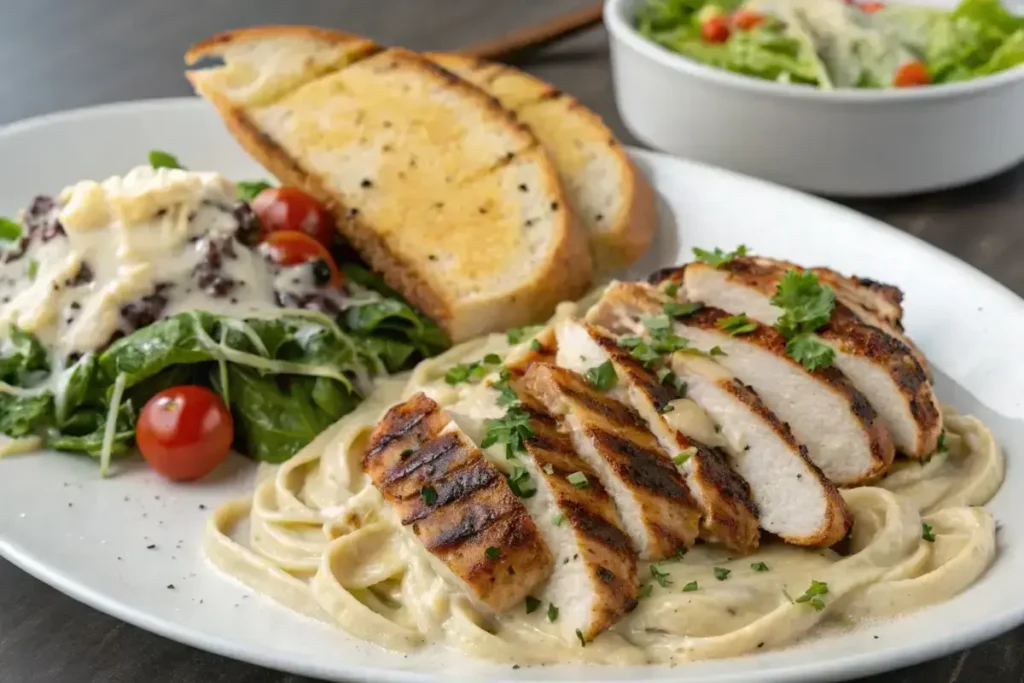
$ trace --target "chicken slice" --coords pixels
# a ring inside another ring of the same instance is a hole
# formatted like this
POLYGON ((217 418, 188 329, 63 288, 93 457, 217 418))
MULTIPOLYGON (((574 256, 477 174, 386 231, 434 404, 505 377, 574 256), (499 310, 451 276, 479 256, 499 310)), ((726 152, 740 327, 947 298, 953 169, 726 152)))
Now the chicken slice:
MULTIPOLYGON (((884 422, 897 449, 910 457, 919 458, 934 452, 942 429, 942 420, 938 402, 924 370, 906 345, 878 328, 860 322, 849 307, 837 300, 832 319, 815 334, 835 351, 835 365, 870 402, 884 422)), ((717 269, 702 263, 690 263, 683 270, 661 276, 685 283, 686 298, 736 314, 741 313, 764 324, 773 324, 781 311, 769 302, 787 269, 762 259, 737 258, 717 269)))
POLYGON ((613 625, 636 606, 639 586, 636 554, 625 532, 613 501, 590 466, 576 454, 569 437, 558 430, 556 420, 540 405, 519 391, 525 402, 520 408, 530 413, 529 424, 533 435, 524 441, 526 452, 520 459, 536 484, 536 494, 524 500, 555 557, 555 568, 549 580, 538 589, 537 597, 559 608, 559 617, 556 623, 567 640, 575 641, 577 631, 587 642, 613 625), (569 477, 576 473, 585 477, 588 484, 582 488, 573 484, 569 477))
MULTIPOLYGON (((714 359, 737 378, 755 389, 767 407, 789 425, 798 441, 807 446, 812 460, 833 483, 843 486, 863 484, 882 476, 892 462, 895 451, 888 431, 869 402, 836 367, 809 371, 786 355, 786 339, 772 327, 751 321, 752 329, 739 335, 730 334, 720 326, 731 316, 720 309, 705 307, 686 315, 673 317, 672 328, 674 333, 689 340, 693 347, 706 352, 716 347, 725 352, 714 359)), ((644 331, 641 318, 662 314, 666 298, 651 286, 638 283, 614 283, 587 316, 614 333, 633 334, 644 331)))
POLYGON ((672 354, 670 365, 676 376, 687 383, 688 396, 704 409, 720 427, 730 452, 732 466, 749 484, 760 515, 761 527, 793 544, 808 546, 830 546, 845 536, 852 521, 844 500, 836 488, 808 458, 805 446, 799 444, 788 427, 764 405, 755 391, 738 380, 711 359, 684 351, 672 354))
POLYGON ((730 468, 727 455, 718 448, 709 446, 687 433, 686 424, 673 423, 673 419, 684 412, 675 410, 680 399, 678 392, 665 386, 650 372, 616 344, 615 340, 592 325, 577 320, 567 320, 557 326, 556 331, 558 342, 557 365, 580 372, 607 361, 612 362, 618 381, 609 392, 610 396, 630 405, 640 415, 665 451, 677 456, 683 454, 679 467, 683 473, 690 491, 702 512, 701 537, 708 541, 721 543, 738 552, 747 553, 757 548, 759 540, 758 515, 747 482, 730 468))
POLYGON ((520 499, 512 491, 503 475, 455 425, 448 414, 433 401, 421 393, 392 408, 373 429, 363 463, 364 470, 397 513, 401 521, 466 590, 477 602, 496 611, 505 610, 520 602, 553 572, 553 556, 520 499))
MULTIPOLYGON (((592 468, 617 505, 626 530, 641 558, 651 560, 665 559, 692 545, 698 535, 700 514, 681 474, 636 413, 592 387, 577 373, 546 363, 534 363, 525 374, 523 385, 526 392, 560 420, 569 432, 574 449, 592 468)), ((574 477, 573 485, 588 486, 589 478, 574 477)))

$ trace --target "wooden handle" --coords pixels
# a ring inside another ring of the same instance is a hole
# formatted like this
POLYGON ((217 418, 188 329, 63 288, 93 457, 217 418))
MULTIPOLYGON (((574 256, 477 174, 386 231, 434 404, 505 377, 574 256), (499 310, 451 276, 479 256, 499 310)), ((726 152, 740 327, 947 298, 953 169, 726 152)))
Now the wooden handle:
POLYGON ((503 36, 468 47, 459 51, 463 55, 492 60, 506 59, 524 51, 538 48, 562 38, 570 36, 600 24, 602 20, 603 2, 595 2, 594 4, 575 10, 538 24, 509 32, 503 36))

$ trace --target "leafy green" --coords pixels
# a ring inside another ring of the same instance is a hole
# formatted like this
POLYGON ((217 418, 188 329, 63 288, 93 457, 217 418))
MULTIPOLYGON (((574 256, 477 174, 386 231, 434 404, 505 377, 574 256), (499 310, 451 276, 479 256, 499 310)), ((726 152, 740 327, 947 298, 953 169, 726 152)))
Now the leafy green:
POLYGON ((433 322, 418 312, 407 303, 377 275, 359 265, 349 263, 342 266, 342 270, 348 280, 378 293, 387 298, 382 300, 350 308, 346 311, 342 320, 344 328, 358 337, 374 337, 390 339, 411 344, 422 357, 433 356, 449 347, 450 343, 442 330, 433 322))
POLYGON ((10 328, 9 336, 6 340, 0 341, 0 381, 19 387, 30 387, 50 370, 47 354, 41 343, 32 335, 15 326, 10 328))
POLYGON ((518 344, 533 336, 543 328, 541 324, 508 329, 506 335, 509 344, 518 344))
POLYGON ((217 318, 210 314, 181 313, 138 330, 114 342, 100 356, 98 361, 99 369, 110 385, 120 373, 126 375, 126 386, 131 387, 173 365, 207 362, 214 359, 213 352, 200 341, 201 332, 216 339, 213 333, 217 318))
POLYGON ((927 542, 935 542, 935 538, 934 531, 932 526, 926 523, 922 523, 922 539, 927 542))
POLYGON ((830 367, 834 360, 834 351, 812 334, 830 320, 835 307, 836 293, 829 287, 821 285, 813 272, 789 269, 778 284, 770 303, 781 309, 782 313, 775 324, 775 328, 788 340, 786 350, 788 355, 809 370, 830 367))
POLYGON ((745 313, 719 319, 716 324, 717 327, 732 336, 738 336, 752 332, 757 329, 757 323, 749 320, 745 313))
MULTIPOLYGON (((235 421, 236 444, 241 451, 260 461, 279 463, 287 460, 346 412, 350 412, 360 400, 352 394, 342 394, 338 384, 334 383, 328 404, 322 393, 315 396, 321 378, 288 376, 261 376, 256 371, 233 364, 228 364, 228 375, 231 386, 231 411, 235 421), (330 408, 344 412, 327 412, 325 405, 330 408)), ((219 380, 214 376, 215 387, 219 380)))
POLYGON ((22 234, 22 226, 17 222, 4 216, 0 216, 0 240, 12 242, 18 240, 22 234))
MULTIPOLYGON (((107 415, 105 409, 101 411, 82 409, 75 413, 57 429, 48 430, 45 441, 47 447, 57 450, 83 453, 95 458, 99 457, 102 449, 107 415)), ((134 443, 136 415, 132 401, 125 401, 119 406, 112 450, 112 455, 125 455, 134 443)))
POLYGON ((149 152, 149 163, 154 168, 159 168, 182 169, 184 168, 180 163, 176 156, 164 151, 158 150, 153 150, 149 152))
POLYGON ((45 392, 41 395, 29 397, 22 397, 4 393, 0 393, 0 432, 15 438, 24 437, 41 432, 52 420, 53 409, 52 394, 45 392))
POLYGON ((700 302, 692 302, 684 303, 672 301, 664 304, 663 309, 666 314, 674 318, 679 318, 691 315, 704 308, 704 304, 700 302))
POLYGON ((614 368, 610 360, 587 370, 584 376, 586 380, 591 386, 600 391, 607 391, 616 385, 618 377, 614 368))
POLYGON ((531 498, 536 492, 536 486, 531 480, 529 472, 523 467, 519 465, 515 465, 511 474, 507 476, 507 481, 510 488, 515 495, 521 498, 531 498))
POLYGON ((672 583, 669 572, 660 570, 656 564, 651 564, 649 569, 653 580, 659 584, 663 588, 670 586, 672 583))
POLYGON ((454 365, 446 371, 445 378, 446 383, 453 385, 477 379, 481 379, 492 372, 493 368, 501 363, 501 358, 495 354, 488 354, 479 361, 454 365))
POLYGON ((731 573, 730 569, 718 567, 714 567, 713 570, 715 578, 720 581, 723 581, 727 579, 731 573))
POLYGON ((495 444, 506 444, 506 457, 512 459, 520 452, 525 450, 524 442, 535 435, 530 423, 530 414, 525 410, 517 406, 512 406, 502 418, 488 418, 484 422, 486 432, 483 440, 480 445, 485 448, 495 444))
POLYGON ((820 611, 824 609, 826 603, 819 597, 829 593, 827 583, 812 580, 810 585, 804 594, 795 599, 795 603, 809 603, 815 610, 820 611))
POLYGON ((724 252, 720 248, 716 247, 710 252, 700 248, 693 248, 693 253, 696 259, 713 267, 717 268, 730 263, 737 257, 745 257, 748 253, 748 248, 744 245, 739 245, 734 251, 728 252, 724 252))
POLYGON ((788 356, 800 363, 807 369, 811 371, 831 367, 834 361, 835 353, 833 349, 812 334, 808 333, 801 333, 788 340, 786 346, 786 352, 788 356))
POLYGON ((237 183, 236 190, 238 198, 243 201, 250 202, 263 191, 272 187, 272 185, 266 181, 261 180, 257 181, 241 181, 237 183))

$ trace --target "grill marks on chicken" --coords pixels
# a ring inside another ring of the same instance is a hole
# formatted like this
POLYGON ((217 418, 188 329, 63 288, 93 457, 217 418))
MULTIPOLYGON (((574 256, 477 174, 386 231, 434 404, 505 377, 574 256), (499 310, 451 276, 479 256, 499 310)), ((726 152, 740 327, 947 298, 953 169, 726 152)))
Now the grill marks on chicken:
POLYGON ((575 449, 598 475, 601 482, 610 493, 622 514, 624 525, 641 557, 652 560, 667 558, 692 545, 698 534, 700 514, 685 482, 669 458, 635 412, 593 388, 577 373, 541 362, 530 367, 524 378, 524 389, 550 412, 558 417, 569 432, 575 449))
POLYGON ((575 358, 585 357, 592 362, 603 362, 606 358, 612 363, 618 378, 618 384, 612 395, 633 408, 656 438, 664 451, 674 456, 686 454, 684 461, 678 465, 702 514, 700 537, 706 540, 721 543, 740 553, 752 552, 758 546, 759 534, 757 511, 747 481, 731 470, 726 453, 683 433, 669 422, 669 409, 673 401, 680 398, 677 391, 666 386, 618 345, 613 338, 595 326, 579 321, 566 321, 557 327, 560 364, 565 365, 575 358))
POLYGON ((570 437, 559 429, 556 419, 516 385, 517 392, 523 401, 523 409, 529 413, 533 436, 525 440, 526 455, 522 460, 531 464, 531 474, 538 482, 538 487, 546 491, 550 509, 546 511, 551 521, 546 534, 556 558, 555 568, 546 590, 560 605, 560 621, 568 638, 578 629, 586 641, 591 639, 611 626, 636 606, 639 586, 636 553, 628 536, 624 531, 615 505, 596 473, 574 450, 570 437), (587 487, 577 486, 569 479, 581 475, 586 478, 587 487))
POLYGON ((439 559, 480 603, 500 612, 523 600, 535 586, 548 577, 553 567, 553 557, 522 502, 514 495, 501 472, 484 458, 480 450, 453 424, 449 416, 432 400, 420 393, 389 411, 372 432, 363 468, 397 513, 403 525, 409 527, 430 553, 439 559))
MULTIPOLYGON (((910 457, 921 458, 933 452, 943 427, 938 403, 924 370, 905 343, 876 327, 863 323, 852 309, 839 300, 836 304, 832 319, 815 334, 836 351, 835 365, 868 400, 882 418, 897 449, 910 457)), ((687 298, 734 313, 742 313, 765 324, 773 324, 780 313, 769 301, 787 268, 785 263, 764 259, 738 258, 716 269, 701 263, 691 263, 681 271, 661 275, 684 283, 687 298)))

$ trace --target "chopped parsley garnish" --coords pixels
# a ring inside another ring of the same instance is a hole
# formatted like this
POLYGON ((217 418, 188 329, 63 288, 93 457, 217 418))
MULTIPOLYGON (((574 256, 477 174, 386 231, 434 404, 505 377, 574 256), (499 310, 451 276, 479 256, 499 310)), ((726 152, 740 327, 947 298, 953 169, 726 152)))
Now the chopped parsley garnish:
POLYGON ((586 646, 586 641, 580 629, 576 629, 575 632, 576 635, 581 644, 582 648, 586 646))
POLYGON ((552 463, 547 463, 543 465, 542 469, 546 474, 550 475, 554 474, 554 467, 552 463))
POLYGON ((671 297, 676 297, 680 285, 677 283, 670 280, 663 285, 662 291, 668 296, 671 297))
POLYGON ((640 585, 638 592, 638 598, 648 598, 652 593, 654 587, 650 584, 640 585))
POLYGON ((687 383, 679 378, 674 372, 667 368, 660 368, 657 372, 657 377, 660 383, 675 388, 680 398, 685 398, 687 393, 687 383))
POLYGON ((167 152, 158 150, 151 150, 148 157, 150 165, 155 169, 160 168, 179 169, 183 168, 177 158, 173 155, 167 152))
POLYGON ((518 407, 510 407, 503 418, 489 418, 484 421, 486 432, 480 447, 486 448, 492 445, 502 443, 506 445, 506 458, 513 458, 519 452, 525 450, 524 441, 535 436, 530 423, 530 413, 518 407))
POLYGON ((800 363, 807 369, 811 371, 830 367, 834 361, 834 350, 810 333, 802 333, 790 339, 786 345, 786 352, 788 356, 800 363))
POLYGON ((710 252, 699 248, 693 248, 693 253, 697 260, 713 267, 718 268, 731 262, 736 258, 746 256, 748 252, 746 245, 739 245, 733 252, 723 252, 719 247, 710 252))
POLYGON ((940 434, 937 443, 936 448, 936 452, 940 453, 948 450, 948 446, 946 438, 946 432, 943 430, 940 434))
POLYGON ((666 302, 663 307, 664 313, 674 318, 681 318, 691 315, 704 308, 703 302, 690 302, 686 303, 674 302, 666 302))
POLYGON ((716 345, 711 348, 708 354, 713 357, 718 356, 724 356, 729 355, 720 348, 721 347, 716 345))
POLYGON ((428 505, 433 505, 437 499, 437 493, 435 489, 429 485, 421 488, 420 491, 420 497, 422 501, 428 505))
POLYGON ((935 542, 935 537, 934 532, 932 526, 926 523, 922 523, 922 539, 927 542, 935 542))
POLYGON ((589 488, 589 482, 585 474, 581 471, 577 471, 567 475, 567 481, 577 488, 580 489, 584 489, 589 488))
POLYGON ((535 352, 539 352, 543 350, 541 343, 536 339, 532 339, 529 345, 530 350, 535 352))
POLYGON ((824 601, 819 597, 828 593, 828 588, 827 583, 812 580, 810 586, 804 594, 795 599, 795 603, 809 603, 815 610, 820 611, 824 609, 825 605, 824 601))
POLYGON ((671 325, 671 321, 668 315, 662 314, 657 316, 646 317, 641 320, 643 324, 649 331, 654 332, 662 331, 670 329, 671 325))
POLYGON ((506 334, 508 342, 511 344, 519 344, 527 338, 532 336, 542 329, 542 326, 523 326, 525 327, 514 328, 507 330, 506 334))
POLYGON ((814 273, 788 270, 778 284, 770 303, 783 310, 774 327, 787 339, 786 354, 809 370, 831 367, 835 351, 811 334, 830 320, 835 307, 836 296, 832 288, 820 284, 814 273))
POLYGON ((672 585, 669 573, 661 570, 654 564, 650 564, 650 572, 652 577, 660 586, 664 588, 672 585))
POLYGON ((757 328, 757 324, 749 319, 745 313, 719 319, 716 324, 717 327, 732 336, 737 336, 755 331, 757 328))
POLYGON ((491 546, 485 550, 485 555, 489 561, 495 561, 499 559, 500 555, 500 551, 497 547, 491 546))
POLYGON ((451 385, 454 385, 476 379, 483 378, 491 372, 494 366, 500 365, 502 359, 496 354, 491 353, 486 355, 479 361, 463 364, 458 364, 449 368, 445 375, 445 382, 451 385))
POLYGON ((682 592, 692 592, 698 590, 698 582, 695 580, 690 582, 683 586, 682 592))
POLYGON ((558 608, 552 603, 550 603, 547 611, 547 615, 549 622, 554 622, 558 619, 559 612, 558 608))
POLYGON ((238 199, 247 202, 251 202, 263 191, 272 187, 267 181, 241 181, 236 184, 236 192, 238 199))
POLYGON ((7 217, 0 216, 0 240, 13 242, 19 239, 22 234, 22 229, 19 223, 7 217))
POLYGON ((528 614, 532 613, 538 609, 541 605, 542 601, 530 596, 525 597, 525 605, 526 613, 528 614))
POLYGON ((553 516, 552 521, 555 526, 559 526, 563 523, 565 518, 563 513, 557 513, 553 516))
POLYGON ((661 358, 661 354, 657 352, 645 341, 640 341, 630 350, 630 355, 644 366, 648 368, 661 358))
POLYGON ((610 360, 595 367, 591 368, 585 372, 584 376, 589 385, 600 391, 606 391, 614 387, 617 382, 617 374, 610 360))
POLYGON ((507 368, 501 368, 498 381, 493 382, 491 386, 500 393, 496 402, 499 407, 510 407, 520 405, 521 401, 513 388, 509 385, 510 373, 507 368))
POLYGON ((690 447, 685 449, 673 457, 673 462, 678 466, 684 465, 691 457, 697 453, 696 447, 690 447))
MULTIPOLYGON (((34 259, 29 262, 27 274, 30 280, 34 281, 38 273, 39 265, 37 260, 34 259)), ((2 230, 1 226, 0 230, 2 230)))
POLYGON ((718 567, 713 568, 715 578, 720 581, 723 581, 727 579, 731 573, 731 570, 729 569, 718 567))
POLYGON ((666 414, 675 411, 675 406, 668 404, 658 410, 659 414, 666 414))
POLYGON ((762 562, 755 562, 750 565, 752 569, 756 572, 768 572, 770 569, 766 563, 762 562))
POLYGON ((417 451, 413 448, 408 448, 403 450, 400 454, 401 461, 408 458, 413 455, 417 451))
POLYGON ((533 496, 536 492, 536 487, 532 481, 528 470, 516 464, 507 479, 509 486, 515 495, 521 498, 528 498, 533 496))

